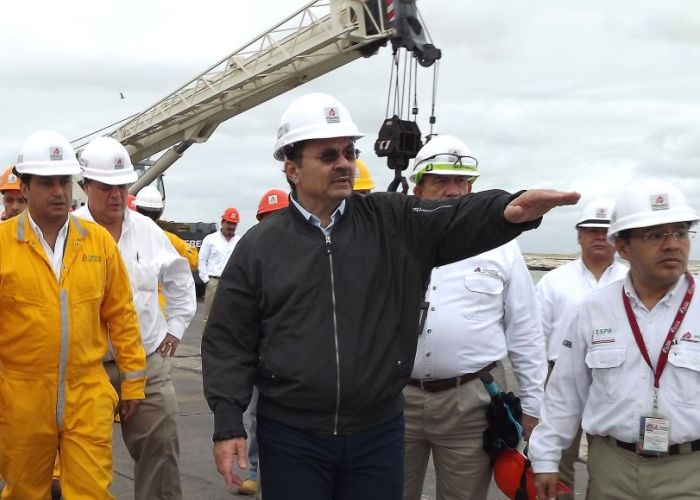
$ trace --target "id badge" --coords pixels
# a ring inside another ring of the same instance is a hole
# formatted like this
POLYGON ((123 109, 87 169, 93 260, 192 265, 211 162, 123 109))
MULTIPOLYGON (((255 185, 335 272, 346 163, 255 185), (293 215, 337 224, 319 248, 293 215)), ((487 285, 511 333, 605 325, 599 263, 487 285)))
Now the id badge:
POLYGON ((645 455, 662 456, 668 453, 670 437, 670 422, 668 418, 657 416, 641 416, 640 422, 639 440, 637 444, 637 453, 645 455))

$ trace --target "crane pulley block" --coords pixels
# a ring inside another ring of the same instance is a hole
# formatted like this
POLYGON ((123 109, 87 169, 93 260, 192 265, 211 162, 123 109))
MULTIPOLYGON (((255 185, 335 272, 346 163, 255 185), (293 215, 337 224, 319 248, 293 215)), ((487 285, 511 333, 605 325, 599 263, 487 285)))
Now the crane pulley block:
POLYGON ((405 170, 408 166, 410 159, 414 158, 422 146, 421 133, 417 123, 413 121, 400 119, 396 114, 390 118, 386 119, 380 129, 377 140, 375 141, 374 150, 378 157, 388 157, 387 163, 390 168, 396 170, 405 170))

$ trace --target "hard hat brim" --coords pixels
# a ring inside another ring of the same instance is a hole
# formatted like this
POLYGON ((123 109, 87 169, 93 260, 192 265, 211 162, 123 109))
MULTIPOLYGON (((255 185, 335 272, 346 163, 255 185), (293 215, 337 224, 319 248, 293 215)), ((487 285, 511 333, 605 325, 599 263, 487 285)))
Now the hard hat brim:
POLYGON ((77 161, 49 161, 45 162, 34 162, 18 163, 15 167, 18 174, 28 174, 40 176, 69 175, 77 175, 81 173, 81 167, 77 161))
POLYGON ((592 221, 584 221, 576 224, 575 228, 609 228, 610 224, 610 221, 592 221))
POLYGON ((132 184, 138 180, 138 175, 136 171, 124 172, 115 171, 106 175, 104 171, 97 172, 87 168, 86 168, 81 172, 84 178, 115 186, 118 185, 132 184))
POLYGON ((433 170, 429 171, 420 171, 413 173, 409 176, 409 180, 417 184, 416 178, 421 177, 425 175, 442 175, 440 176, 449 175, 460 176, 476 178, 480 176, 480 172, 476 171, 456 170, 433 170))
POLYGON ((652 218, 647 213, 635 214, 622 218, 609 227, 607 238, 610 243, 614 243, 619 233, 626 230, 643 228, 666 224, 679 223, 687 222, 692 226, 698 222, 700 218, 691 208, 682 208, 669 210, 659 213, 652 218))
POLYGON ((362 133, 354 126, 352 127, 346 127, 327 133, 318 133, 318 127, 309 127, 309 130, 302 129, 292 134, 288 134, 276 141, 273 157, 276 160, 281 161, 285 160, 284 150, 286 147, 299 142, 309 140, 316 140, 339 138, 346 137, 354 141, 366 136, 362 133))

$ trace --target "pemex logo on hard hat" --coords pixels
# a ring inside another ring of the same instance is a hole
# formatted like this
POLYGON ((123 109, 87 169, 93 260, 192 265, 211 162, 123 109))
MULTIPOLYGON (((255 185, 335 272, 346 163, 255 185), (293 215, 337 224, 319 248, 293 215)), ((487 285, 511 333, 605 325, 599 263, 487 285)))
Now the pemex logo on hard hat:
POLYGON ((269 205, 276 205, 278 202, 278 197, 276 194, 272 194, 268 196, 267 200, 269 205))
POLYGON ((121 157, 117 157, 116 159, 115 157, 114 168, 116 170, 123 170, 124 168, 124 159, 121 157))
POLYGON ((600 207, 602 208, 597 208, 595 212, 595 217, 599 219, 606 219, 607 217, 607 209, 604 207, 600 207))
POLYGON ((17 183, 18 180, 16 175, 14 173, 10 173, 8 176, 7 181, 8 184, 13 184, 17 183))
POLYGON ((336 107, 326 107, 328 108, 324 108, 324 111, 326 122, 330 124, 333 123, 340 123, 340 118, 338 110, 336 107))
POLYGON ((59 146, 55 146, 50 149, 50 154, 49 156, 51 161, 62 161, 63 159, 63 155, 62 148, 59 146))
POLYGON ((651 211, 667 210, 669 209, 668 198, 668 194, 659 194, 657 195, 652 195, 650 198, 651 211))

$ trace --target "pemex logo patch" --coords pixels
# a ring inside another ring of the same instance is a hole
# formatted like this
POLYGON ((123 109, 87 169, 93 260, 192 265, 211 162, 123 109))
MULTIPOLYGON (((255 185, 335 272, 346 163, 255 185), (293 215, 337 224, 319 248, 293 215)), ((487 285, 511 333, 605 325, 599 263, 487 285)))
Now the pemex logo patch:
POLYGON ((63 159, 63 152, 61 147, 59 146, 54 146, 50 148, 49 155, 51 161, 62 161, 63 159))
POLYGON ((8 184, 13 184, 17 183, 18 180, 16 175, 14 173, 10 173, 7 178, 7 179, 8 184))
POLYGON ((339 113, 338 108, 334 107, 328 107, 324 109, 324 113, 326 122, 330 124, 333 123, 340 123, 340 117, 339 113))
POLYGON ((607 213, 607 209, 604 207, 600 207, 595 210, 595 218, 600 219, 606 219, 608 214, 607 213))
POLYGON ((120 155, 119 157, 115 158, 114 165, 114 169, 117 170, 123 170, 124 168, 124 160, 120 155))
POLYGON ((650 207, 652 211, 669 210, 668 195, 666 194, 657 194, 650 197, 650 207))
POLYGON ((276 205, 278 202, 278 196, 275 194, 270 194, 272 195, 268 195, 267 200, 268 204, 271 205, 276 205))

